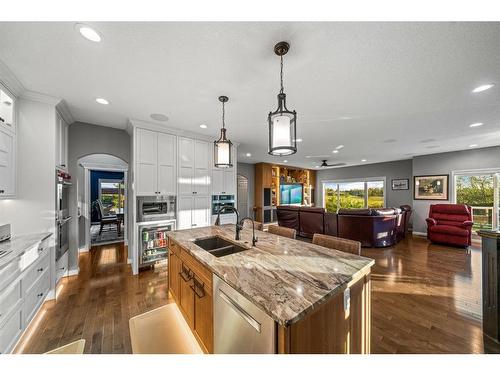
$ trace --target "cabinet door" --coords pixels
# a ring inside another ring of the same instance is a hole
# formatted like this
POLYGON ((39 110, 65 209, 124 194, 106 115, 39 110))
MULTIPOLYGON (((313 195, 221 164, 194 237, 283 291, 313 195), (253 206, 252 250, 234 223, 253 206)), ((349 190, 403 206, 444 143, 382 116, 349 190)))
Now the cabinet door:
POLYGON ((193 205, 193 218, 192 227, 204 227, 210 225, 210 198, 207 196, 204 197, 200 196, 196 196, 192 199, 194 200, 193 205))
POLYGON ((178 191, 179 195, 193 195, 194 191, 193 180, 194 179, 193 172, 193 167, 179 167, 178 184, 178 191))
POLYGON ((209 162, 210 158, 209 149, 209 144, 208 142, 196 140, 195 143, 195 168, 200 169, 209 169, 209 162))
POLYGON ((224 170, 222 169, 213 169, 212 172, 212 179, 211 183, 212 193, 218 195, 223 194, 224 188, 224 170))
POLYGON ((211 291, 201 282, 195 277, 196 282, 194 286, 195 290, 195 307, 194 330, 200 340, 204 345, 208 353, 213 353, 213 300, 211 291))
POLYGON ((233 168, 229 169, 224 171, 224 194, 232 195, 236 195, 236 179, 235 172, 233 168))
POLYGON ((2 89, 0 84, 0 126, 2 126, 6 129, 12 132, 16 132, 14 121, 15 121, 14 117, 15 109, 15 100, 13 96, 6 91, 2 89))
POLYGON ((193 189, 195 193, 196 194, 205 196, 210 194, 210 181, 209 170, 207 169, 195 169, 195 173, 193 181, 193 189))
POLYGON ((179 167, 194 167, 195 150, 194 139, 179 137, 179 167))
POLYGON ((178 256, 169 252, 168 274, 169 280, 169 285, 170 291, 175 300, 179 301, 180 295, 180 277, 179 273, 181 272, 181 261, 178 256))
POLYGON ((56 166, 61 166, 61 158, 62 160, 61 154, 62 134, 62 117, 56 111, 56 129, 55 134, 56 138, 55 142, 56 152, 55 157, 56 155, 56 166))
POLYGON ((137 129, 136 156, 137 160, 136 167, 136 176, 135 180, 137 195, 154 195, 158 192, 157 185, 157 170, 158 150, 157 133, 155 132, 143 129, 137 129))
POLYGON ((6 197, 15 195, 15 174, 14 151, 14 145, 15 139, 13 134, 2 129, 0 129, 0 197, 6 197))
POLYGON ((192 226, 192 218, 193 200, 193 196, 179 196, 178 199, 178 206, 177 225, 177 229, 190 229, 192 226))
POLYGON ((175 195, 176 189, 175 167, 176 153, 176 137, 172 135, 162 133, 158 133, 158 186, 157 190, 162 194, 168 194, 175 195))
POLYGON ((194 305, 194 292, 192 288, 193 281, 187 277, 191 272, 187 266, 181 263, 180 288, 180 306, 187 323, 192 330, 194 327, 194 316, 195 312, 194 305))

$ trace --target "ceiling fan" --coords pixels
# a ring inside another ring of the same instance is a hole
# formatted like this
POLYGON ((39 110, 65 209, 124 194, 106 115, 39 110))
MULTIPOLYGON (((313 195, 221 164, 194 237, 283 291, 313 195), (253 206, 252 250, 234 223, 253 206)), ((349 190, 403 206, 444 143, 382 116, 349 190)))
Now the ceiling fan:
POLYGON ((326 160, 322 160, 321 168, 322 167, 332 167, 343 166, 347 164, 342 162, 339 163, 327 164, 327 160, 325 159, 326 160))

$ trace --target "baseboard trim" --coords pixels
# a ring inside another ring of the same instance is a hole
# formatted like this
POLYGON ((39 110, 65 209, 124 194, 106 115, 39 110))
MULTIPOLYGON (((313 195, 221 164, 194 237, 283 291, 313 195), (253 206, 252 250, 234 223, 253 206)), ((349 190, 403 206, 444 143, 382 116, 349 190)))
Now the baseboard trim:
POLYGON ((68 271, 67 274, 67 276, 74 276, 79 274, 79 268, 75 269, 73 269, 68 271))
POLYGON ((127 264, 132 264, 132 259, 128 258, 127 260, 127 264))
POLYGON ((86 246, 79 248, 78 251, 80 253, 88 252, 89 250, 90 249, 86 246))
POLYGON ((423 232, 421 232, 413 231, 412 234, 418 236, 427 237, 427 233, 423 232))

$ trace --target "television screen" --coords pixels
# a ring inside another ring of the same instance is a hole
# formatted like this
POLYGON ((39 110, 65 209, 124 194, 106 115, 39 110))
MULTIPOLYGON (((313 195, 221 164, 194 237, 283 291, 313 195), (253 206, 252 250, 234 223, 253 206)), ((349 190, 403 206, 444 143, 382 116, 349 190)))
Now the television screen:
POLYGON ((284 184, 280 186, 280 205, 302 204, 303 188, 302 184, 284 184))

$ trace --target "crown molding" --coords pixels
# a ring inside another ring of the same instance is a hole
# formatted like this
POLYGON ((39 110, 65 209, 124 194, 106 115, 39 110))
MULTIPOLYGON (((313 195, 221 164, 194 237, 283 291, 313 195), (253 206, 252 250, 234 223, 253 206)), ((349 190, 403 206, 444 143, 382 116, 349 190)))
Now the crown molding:
POLYGON ((74 118, 69 110, 67 103, 65 100, 61 100, 56 106, 57 109, 61 116, 68 125, 69 125, 75 122, 74 118))
POLYGON ((20 98, 26 100, 34 101, 56 106, 57 104, 61 102, 61 99, 45 94, 37 92, 26 90, 27 91, 23 92, 20 98))
POLYGON ((26 91, 25 87, 23 85, 17 78, 11 70, 0 60, 0 81, 14 96, 19 97, 22 93, 26 91))

